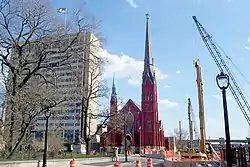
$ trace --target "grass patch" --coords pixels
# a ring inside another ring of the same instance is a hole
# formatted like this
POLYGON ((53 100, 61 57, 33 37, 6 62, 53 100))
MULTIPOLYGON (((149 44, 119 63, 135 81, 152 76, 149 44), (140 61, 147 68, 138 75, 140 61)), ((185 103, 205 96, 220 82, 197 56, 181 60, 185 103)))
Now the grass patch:
MULTIPOLYGON (((96 158, 107 157, 111 157, 111 154, 105 154, 107 155, 101 154, 91 155, 79 154, 67 152, 66 153, 62 153, 53 157, 48 154, 47 155, 47 159, 73 159, 90 158, 96 158)), ((34 160, 42 160, 43 156, 43 152, 29 153, 25 152, 27 153, 22 152, 24 153, 14 154, 13 157, 10 159, 6 159, 2 157, 0 157, 0 161, 17 161, 34 160)))

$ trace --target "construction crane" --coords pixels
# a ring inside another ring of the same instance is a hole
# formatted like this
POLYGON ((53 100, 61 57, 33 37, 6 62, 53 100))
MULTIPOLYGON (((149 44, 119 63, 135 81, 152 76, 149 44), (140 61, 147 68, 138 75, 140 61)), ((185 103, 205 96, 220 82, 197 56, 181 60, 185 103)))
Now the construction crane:
POLYGON ((189 104, 188 104, 190 107, 191 115, 191 119, 194 133, 195 139, 193 145, 194 143, 194 148, 197 148, 198 150, 199 144, 199 134, 196 122, 196 120, 195 116, 191 102, 191 99, 189 104))
POLYGON ((193 19, 199 32, 202 39, 207 48, 215 63, 220 71, 221 72, 227 73, 231 81, 229 85, 229 88, 237 103, 241 110, 249 125, 250 125, 250 106, 248 102, 240 88, 236 81, 236 80, 233 75, 222 56, 217 47, 211 36, 204 28, 201 23, 197 20, 196 16, 193 16, 193 19))
POLYGON ((189 97, 188 100, 188 118, 189 126, 190 140, 190 151, 193 152, 194 152, 194 148, 193 137, 194 136, 193 133, 193 127, 191 115, 191 101, 189 97))
POLYGON ((189 124, 190 140, 190 148, 192 151, 200 149, 199 148, 199 134, 197 130, 197 127, 195 117, 192 106, 191 101, 190 97, 189 99, 188 97, 188 120, 189 124), (194 140, 193 136, 195 136, 195 140, 194 140))
POLYGON ((199 60, 198 60, 194 62, 196 70, 197 76, 197 80, 198 96, 199 112, 200 128, 200 152, 202 153, 206 153, 206 140, 205 127, 204 110, 203 93, 203 87, 201 75, 201 69, 200 65, 199 60))

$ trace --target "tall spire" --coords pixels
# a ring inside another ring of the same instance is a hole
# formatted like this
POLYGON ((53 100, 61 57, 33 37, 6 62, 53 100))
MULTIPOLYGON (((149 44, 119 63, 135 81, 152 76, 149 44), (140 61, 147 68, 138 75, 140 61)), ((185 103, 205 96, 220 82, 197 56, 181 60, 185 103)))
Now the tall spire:
POLYGON ((145 47, 145 51, 144 64, 143 79, 142 77, 143 81, 142 80, 143 84, 146 80, 152 81, 150 82, 155 83, 155 75, 154 71, 153 58, 151 52, 151 46, 149 32, 149 15, 147 12, 146 17, 146 32, 145 47))
POLYGON ((116 93, 115 80, 115 73, 113 73, 113 79, 112 90, 112 94, 110 95, 115 96, 118 95, 116 93))

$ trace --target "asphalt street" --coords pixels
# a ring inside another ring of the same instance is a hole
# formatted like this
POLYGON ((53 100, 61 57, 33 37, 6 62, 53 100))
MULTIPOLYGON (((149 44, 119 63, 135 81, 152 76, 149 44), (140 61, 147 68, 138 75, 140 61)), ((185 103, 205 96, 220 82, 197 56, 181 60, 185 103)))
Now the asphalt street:
MULTIPOLYGON (((147 158, 138 156, 139 155, 135 155, 133 156, 129 156, 128 158, 128 162, 125 162, 125 158, 124 156, 120 156, 119 158, 119 162, 121 162, 123 167, 135 167, 136 161, 136 160, 140 160, 142 165, 142 167, 146 167, 147 165, 147 158)), ((97 162, 89 163, 88 166, 97 167, 101 167, 99 166, 106 167, 112 167, 114 164, 114 162, 101 162, 95 161, 97 162)), ((161 159, 152 159, 153 166, 161 166, 160 164, 164 161, 161 159)), ((86 165, 84 164, 83 164, 84 166, 86 165)))

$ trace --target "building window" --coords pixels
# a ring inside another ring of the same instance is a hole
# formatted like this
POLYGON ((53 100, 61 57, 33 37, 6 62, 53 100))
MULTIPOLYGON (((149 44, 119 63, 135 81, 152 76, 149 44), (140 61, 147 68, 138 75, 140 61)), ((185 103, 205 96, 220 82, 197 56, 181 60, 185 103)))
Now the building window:
POLYGON ((59 134, 60 132, 60 137, 62 140, 64 135, 63 130, 60 130, 59 134))
POLYGON ((74 132, 74 130, 65 130, 64 133, 64 141, 67 142, 73 142, 74 132))
POLYGON ((151 120, 147 120, 147 129, 148 131, 152 131, 152 124, 151 120))
POLYGON ((151 145, 151 138, 152 137, 148 136, 148 145, 151 145))
POLYGON ((130 111, 127 117, 127 121, 126 119, 127 123, 127 129, 128 133, 133 134, 133 126, 134 118, 132 113, 130 111))
POLYGON ((75 141, 78 142, 79 140, 79 136, 80 138, 79 134, 79 130, 75 130, 75 141))
POLYGON ((74 123, 65 123, 65 126, 74 126, 74 123))

